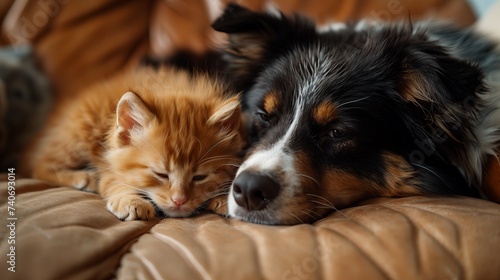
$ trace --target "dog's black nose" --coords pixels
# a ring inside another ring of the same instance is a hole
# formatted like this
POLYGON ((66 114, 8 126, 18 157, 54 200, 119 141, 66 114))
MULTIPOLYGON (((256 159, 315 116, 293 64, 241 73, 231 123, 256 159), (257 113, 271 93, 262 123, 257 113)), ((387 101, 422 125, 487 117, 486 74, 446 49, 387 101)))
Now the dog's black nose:
POLYGON ((268 176, 249 172, 243 172, 238 175, 233 184, 233 197, 238 205, 245 208, 249 211, 260 210, 266 207, 266 205, 278 196, 280 189, 280 184, 268 176))

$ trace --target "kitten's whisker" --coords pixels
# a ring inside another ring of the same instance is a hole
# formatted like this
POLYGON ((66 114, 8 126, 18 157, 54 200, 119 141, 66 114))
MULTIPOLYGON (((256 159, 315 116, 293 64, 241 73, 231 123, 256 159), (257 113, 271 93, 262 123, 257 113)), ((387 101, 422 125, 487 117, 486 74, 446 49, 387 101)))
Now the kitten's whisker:
POLYGON ((223 195, 228 195, 229 193, 229 191, 227 190, 220 190, 222 191, 217 191, 211 192, 206 194, 206 197, 210 197, 211 198, 223 195))
POLYGON ((229 140, 225 138, 223 139, 222 139, 213 145, 212 146, 212 147, 208 149, 206 153, 201 157, 200 161, 202 161, 205 157, 206 156, 207 156, 209 152, 215 148, 217 146, 222 143, 226 141, 227 141, 229 140))
POLYGON ((218 193, 229 192, 229 191, 231 184, 229 183, 228 183, 218 186, 216 190, 209 192, 209 194, 218 193))
POLYGON ((166 156, 163 150, 163 154, 158 151, 149 141, 145 141, 145 142, 151 149, 156 152, 158 156, 164 160, 166 160, 167 157, 166 156))
MULTIPOLYGON (((242 165, 240 164, 235 164, 227 163, 225 164, 219 165, 219 167, 226 166, 232 166, 238 168, 242 165)), ((217 166, 216 170, 218 168, 217 166)))
POLYGON ((228 184, 224 185, 221 185, 218 189, 208 193, 209 195, 216 194, 225 194, 229 193, 230 185, 228 184))
MULTIPOLYGON (((220 196, 221 195, 214 195, 216 196, 211 196, 206 198, 205 201, 209 201, 220 196)), ((227 199, 223 200, 226 202, 227 202, 227 199)))
MULTIPOLYGON (((150 192, 144 189, 142 189, 124 182, 119 182, 119 184, 124 186, 135 190, 138 191, 139 194, 143 194, 148 195, 150 194, 150 192)), ((113 170, 109 168, 104 168, 100 170, 103 171, 108 171, 116 174, 122 176, 124 176, 124 174, 120 172, 113 170)))
POLYGON ((225 199, 221 205, 226 205, 228 203, 227 199, 226 201, 225 199))
POLYGON ((149 195, 150 193, 146 190, 135 187, 135 186, 124 183, 120 183, 120 185, 124 185, 122 186, 127 187, 135 190, 140 194, 144 194, 149 195))
POLYGON ((216 161, 220 160, 237 161, 239 162, 240 160, 230 156, 224 155, 220 156, 215 156, 208 158, 204 159, 204 160, 199 162, 199 164, 200 166, 205 164, 209 162, 216 161))
POLYGON ((102 171, 109 171, 119 175, 123 175, 123 173, 119 172, 107 167, 108 168, 100 168, 100 172, 102 173, 102 171))
MULTIPOLYGON (((214 170, 218 170, 218 169, 223 167, 225 166, 229 166, 237 168, 239 168, 239 165, 229 164, 222 164, 220 165, 215 168, 214 169, 214 170)), ((234 173, 233 176, 235 175, 234 173)))
POLYGON ((220 155, 218 156, 214 156, 207 158, 206 158, 202 161, 200 161, 200 163, 204 163, 208 161, 215 160, 225 159, 228 160, 240 160, 234 157, 235 156, 227 155, 220 155))
POLYGON ((210 192, 205 195, 207 195, 211 196, 215 194, 215 195, 219 195, 228 194, 229 192, 228 188, 223 188, 225 189, 222 189, 215 191, 210 192))
POLYGON ((109 149, 108 145, 107 147, 105 141, 100 141, 98 142, 100 146, 103 146, 101 147, 105 150, 109 149))
POLYGON ((198 157, 199 159, 202 151, 202 144, 200 140, 195 136, 192 137, 198 142, 200 148, 199 148, 198 153, 198 157))

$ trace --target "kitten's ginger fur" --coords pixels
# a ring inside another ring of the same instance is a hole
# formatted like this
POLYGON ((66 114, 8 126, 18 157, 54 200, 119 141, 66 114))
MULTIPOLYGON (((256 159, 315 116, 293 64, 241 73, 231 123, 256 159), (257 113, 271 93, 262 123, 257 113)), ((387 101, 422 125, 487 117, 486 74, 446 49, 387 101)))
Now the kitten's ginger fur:
POLYGON ((240 120, 239 97, 218 82, 202 75, 191 77, 185 72, 169 69, 156 70, 145 68, 132 73, 125 74, 87 90, 77 99, 64 106, 54 114, 39 140, 30 153, 33 177, 100 193, 107 201, 107 209, 122 220, 151 219, 155 218, 155 208, 151 201, 169 217, 185 217, 191 215, 205 202, 209 200, 208 208, 218 213, 226 213, 226 194, 240 161, 239 155, 244 145, 244 138, 240 131, 240 120))

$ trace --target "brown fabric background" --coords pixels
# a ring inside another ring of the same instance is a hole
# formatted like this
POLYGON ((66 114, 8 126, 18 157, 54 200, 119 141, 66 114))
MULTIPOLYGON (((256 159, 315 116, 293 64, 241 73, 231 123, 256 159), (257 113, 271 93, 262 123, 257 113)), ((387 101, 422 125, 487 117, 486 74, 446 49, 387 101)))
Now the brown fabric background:
MULTIPOLYGON (((0 35, 2 44, 13 44, 30 43, 34 45, 42 67, 47 72, 53 83, 56 95, 60 98, 72 96, 90 83, 100 80, 128 67, 134 66, 140 57, 148 53, 153 55, 162 56, 168 55, 175 49, 182 48, 201 52, 214 43, 220 43, 222 38, 216 38, 209 25, 221 11, 223 4, 216 0, 205 1, 201 0, 148 1, 114 0, 88 1, 84 0, 4 0, 0 6, 0 14, 3 18, 0 35)), ((448 1, 444 0, 369 0, 334 1, 312 0, 279 0, 274 2, 284 11, 289 13, 298 11, 320 21, 333 20, 342 21, 369 17, 387 20, 407 20, 410 14, 412 20, 431 16, 438 19, 447 19, 462 25, 471 25, 474 21, 474 16, 465 0, 448 1)), ((259 0, 237 1, 254 9, 262 9, 268 6, 267 1, 259 0)))

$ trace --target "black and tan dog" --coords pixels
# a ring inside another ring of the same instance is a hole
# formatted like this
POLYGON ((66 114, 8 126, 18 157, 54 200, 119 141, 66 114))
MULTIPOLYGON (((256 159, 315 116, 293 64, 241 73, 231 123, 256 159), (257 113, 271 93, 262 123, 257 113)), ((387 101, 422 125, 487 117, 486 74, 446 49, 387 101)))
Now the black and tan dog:
POLYGON ((239 85, 246 89, 243 100, 244 112, 248 122, 248 130, 253 144, 232 185, 228 203, 230 215, 250 222, 270 224, 292 224, 317 220, 336 208, 343 208, 363 199, 380 196, 394 197, 426 194, 479 196, 483 163, 487 155, 495 154, 500 137, 500 105, 499 82, 500 56, 493 44, 469 30, 459 30, 448 26, 428 24, 378 24, 363 22, 351 24, 336 24, 318 29, 313 22, 298 16, 288 17, 278 13, 273 14, 253 12, 232 3, 213 25, 216 30, 229 34, 228 59, 239 85))

